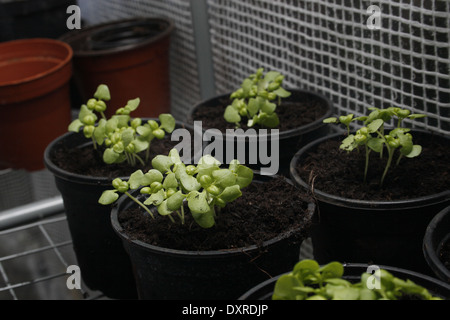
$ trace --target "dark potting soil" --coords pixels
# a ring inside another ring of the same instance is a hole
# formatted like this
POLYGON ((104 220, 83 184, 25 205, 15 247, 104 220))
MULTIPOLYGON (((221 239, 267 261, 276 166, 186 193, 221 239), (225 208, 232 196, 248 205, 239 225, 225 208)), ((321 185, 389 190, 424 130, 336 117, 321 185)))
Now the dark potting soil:
POLYGON ((156 214, 154 220, 142 210, 133 208, 120 212, 118 217, 119 221, 125 232, 132 239, 136 239, 152 245, 173 249, 194 251, 223 250, 237 248, 241 248, 252 245, 260 245, 265 241, 269 240, 288 230, 293 230, 299 242, 306 238, 310 228, 311 220, 307 213, 308 202, 312 201, 295 187, 281 179, 277 178, 265 183, 253 183, 242 191, 242 196, 217 212, 216 224, 212 228, 204 229, 198 226, 193 220, 186 205, 185 214, 185 225, 181 225, 179 217, 173 214, 176 223, 172 223, 167 217, 162 217, 156 214))
POLYGON ((419 144, 424 148, 418 157, 409 159, 404 157, 398 166, 394 165, 398 155, 396 155, 382 187, 380 189, 380 182, 387 160, 387 151, 385 150, 384 159, 380 162, 379 155, 372 151, 366 183, 362 183, 364 179, 365 155, 363 149, 350 152, 339 149, 341 142, 344 138, 336 140, 328 140, 320 145, 316 150, 311 150, 304 159, 297 165, 296 169, 302 179, 317 190, 340 197, 362 200, 383 201, 393 201, 427 196, 450 190, 450 145, 448 139, 433 135, 428 139, 421 135, 414 135, 414 143, 419 144))
MULTIPOLYGON (((278 129, 282 132, 298 128, 304 125, 311 123, 324 116, 327 111, 327 106, 322 102, 318 100, 306 100, 301 102, 294 102, 284 101, 277 107, 276 112, 278 115, 280 121, 280 125, 273 129, 278 129)), ((235 124, 226 122, 224 118, 224 112, 227 106, 231 104, 231 100, 227 98, 219 101, 217 105, 213 107, 204 105, 199 106, 193 113, 189 121, 202 121, 202 125, 203 129, 214 128, 218 129, 223 132, 227 129, 236 129, 235 124)), ((242 130, 247 130, 248 128, 246 121, 242 121, 241 126, 242 130)), ((256 130, 261 129, 259 125, 252 127, 256 130)))
MULTIPOLYGON (((58 146, 55 151, 51 156, 53 161, 56 166, 66 171, 87 176, 98 177, 104 177, 112 179, 119 177, 125 177, 140 169, 145 172, 151 169, 151 159, 160 154, 167 155, 172 148, 176 146, 179 142, 170 140, 170 134, 161 140, 155 139, 151 143, 149 160, 144 167, 138 160, 136 166, 132 167, 126 162, 118 164, 104 164, 103 157, 104 148, 100 145, 95 150, 91 144, 80 148, 69 148, 63 145, 58 146)), ((139 155, 145 162, 145 151, 139 155)))
POLYGON ((450 270, 450 238, 442 247, 439 253, 439 258, 447 269, 450 270))

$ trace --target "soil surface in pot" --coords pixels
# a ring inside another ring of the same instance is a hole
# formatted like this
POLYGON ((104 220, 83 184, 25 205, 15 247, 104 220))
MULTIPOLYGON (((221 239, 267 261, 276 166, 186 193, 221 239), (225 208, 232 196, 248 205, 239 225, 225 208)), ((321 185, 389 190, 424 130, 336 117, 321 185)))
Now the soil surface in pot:
POLYGON ((156 214, 154 220, 141 210, 133 208, 120 212, 118 217, 119 221, 125 232, 132 239, 136 239, 157 246, 174 249, 195 251, 222 250, 246 247, 252 245, 260 246, 263 242, 271 239, 288 230, 294 230, 299 241, 303 240, 309 231, 311 221, 307 212, 308 202, 312 202, 295 187, 280 178, 276 178, 264 183, 253 183, 242 191, 242 196, 217 212, 216 225, 208 229, 201 228, 194 222, 186 206, 185 214, 186 220, 184 225, 180 225, 178 217, 174 216, 177 222, 172 224, 167 217, 162 217, 156 214))
MULTIPOLYGON (((295 129, 313 122, 323 117, 327 110, 327 106, 322 102, 318 100, 305 101, 299 102, 294 102, 284 101, 277 107, 276 112, 278 114, 280 121, 279 127, 273 129, 279 129, 281 132, 295 129)), ((226 107, 232 103, 231 99, 225 98, 218 101, 217 106, 212 107, 203 105, 198 107, 192 114, 192 121, 202 121, 202 125, 203 129, 214 128, 218 129, 223 132, 227 129, 235 129, 235 124, 226 122, 224 118, 224 114, 226 107)), ((241 126, 242 130, 247 130, 248 128, 246 121, 242 121, 241 126)), ((256 125, 252 127, 256 130, 261 129, 260 125, 256 125)))
POLYGON ((320 145, 316 150, 309 151, 306 157, 298 163, 296 169, 302 179, 317 190, 340 197, 362 200, 383 201, 392 201, 410 199, 440 193, 450 189, 450 148, 448 140, 434 135, 428 139, 423 135, 414 136, 414 144, 420 144, 423 148, 422 153, 416 158, 403 158, 398 166, 394 165, 398 154, 395 157, 381 189, 379 185, 387 160, 387 151, 385 150, 384 159, 380 161, 379 154, 371 153, 367 178, 367 182, 363 183, 364 178, 365 156, 363 149, 350 152, 339 149, 342 139, 334 140, 328 140, 320 145))
MULTIPOLYGON (((103 157, 104 148, 100 146, 96 149, 90 144, 80 148, 69 148, 61 144, 55 150, 54 154, 51 155, 51 159, 56 166, 66 171, 87 176, 98 177, 104 177, 112 179, 119 177, 123 177, 131 175, 134 171, 141 169, 144 173, 151 169, 151 159, 160 154, 167 155, 171 149, 175 147, 180 141, 170 141, 170 135, 166 135, 163 140, 154 139, 151 144, 150 149, 150 154, 148 163, 144 166, 138 161, 136 166, 132 167, 126 162, 118 164, 104 164, 103 157)), ((145 151, 139 155, 145 162, 145 151)))
POLYGON ((442 247, 440 252, 439 257, 442 262, 447 269, 450 270, 450 240, 448 240, 442 247))

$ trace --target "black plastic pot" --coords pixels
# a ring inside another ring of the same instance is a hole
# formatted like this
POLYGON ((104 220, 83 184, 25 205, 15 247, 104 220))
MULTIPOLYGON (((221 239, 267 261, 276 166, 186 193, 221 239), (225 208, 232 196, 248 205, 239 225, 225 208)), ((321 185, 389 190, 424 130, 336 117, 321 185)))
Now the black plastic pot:
MULTIPOLYGON (((326 107, 326 111, 322 117, 313 122, 295 129, 279 132, 279 150, 275 151, 279 153, 279 162, 278 171, 274 173, 289 176, 289 164, 294 154, 298 149, 317 138, 329 133, 329 126, 322 123, 324 119, 331 116, 333 109, 333 103, 323 95, 304 90, 288 90, 293 94, 283 101, 289 102, 311 100, 318 101, 326 107)), ((239 158, 240 162, 253 169, 259 171, 270 166, 270 164, 263 163, 261 158, 256 155, 256 161, 251 158, 255 153, 256 148, 251 148, 251 143, 253 143, 252 147, 257 147, 258 153, 260 149, 259 143, 267 146, 269 155, 273 154, 271 148, 271 142, 275 137, 269 128, 266 134, 256 132, 256 135, 249 132, 242 134, 237 133, 232 136, 222 135, 221 139, 223 147, 223 156, 231 156, 227 149, 227 145, 233 146, 235 157, 230 159, 223 159, 223 163, 235 158, 239 153, 238 145, 244 144, 245 158, 239 158)), ((192 123, 197 120, 193 118, 193 114, 197 108, 202 107, 213 108, 219 106, 221 101, 227 101, 231 93, 217 96, 199 103, 192 109, 188 117, 188 122, 192 123)), ((203 128, 205 141, 204 147, 208 146, 212 140, 216 141, 217 136, 203 128)))
MULTIPOLYGON (((138 293, 140 299, 169 300, 199 299, 204 300, 233 300, 238 298, 240 294, 260 282, 281 272, 285 272, 291 268, 293 263, 298 260, 301 242, 299 235, 302 231, 297 229, 287 231, 272 239, 265 242, 259 247, 255 246, 226 250, 204 251, 191 251, 177 250, 150 245, 141 241, 132 239, 125 233, 118 220, 118 215, 121 211, 136 205, 128 197, 124 196, 119 199, 118 205, 113 208, 111 214, 111 224, 121 238, 124 246, 129 254, 133 265, 138 293)), ((309 207, 309 215, 313 215, 315 206, 312 202, 309 207)), ((260 179, 269 179, 261 176, 260 179)), ((256 175, 254 181, 258 181, 256 175)))
MULTIPOLYGON (((312 231, 312 238, 314 257, 321 265, 333 261, 371 263, 396 266, 430 275, 432 274, 423 256, 422 249, 422 243, 426 228, 434 215, 450 203, 450 190, 429 196, 406 200, 390 201, 372 201, 349 199, 326 193, 314 188, 313 192, 318 204, 318 214, 315 220, 316 224, 312 231)), ((305 157, 308 151, 312 150, 329 139, 335 139, 342 140, 342 133, 337 133, 319 139, 309 144, 297 152, 293 158, 290 167, 292 180, 303 189, 311 191, 311 186, 301 178, 296 169, 297 164, 305 157)), ((428 133, 422 130, 416 130, 416 135, 428 133)))
POLYGON ((423 250, 425 258, 427 262, 437 277, 450 284, 450 270, 445 265, 439 256, 440 253, 444 244, 450 242, 450 206, 444 209, 433 218, 426 230, 423 242, 423 250))
MULTIPOLYGON (((450 285, 429 276, 405 269, 387 266, 379 266, 380 268, 389 272, 394 276, 401 279, 406 280, 408 279, 421 286, 427 289, 432 295, 437 296, 443 299, 450 299, 450 285)), ((272 298, 274 288, 276 281, 282 276, 280 275, 271 279, 264 281, 243 294, 238 300, 271 300, 272 298)), ((344 274, 343 279, 355 283, 359 281, 362 274, 366 272, 369 265, 365 264, 352 263, 344 264, 344 274)))
MULTIPOLYGON (((111 188, 113 178, 103 177, 96 177, 72 173, 59 168, 52 160, 52 156, 59 145, 63 144, 70 148, 81 148, 93 144, 82 134, 69 132, 50 143, 45 151, 44 158, 45 165, 55 178, 56 185, 63 198, 64 206, 76 256, 83 280, 90 289, 102 291, 107 297, 117 299, 137 299, 137 293, 131 264, 128 256, 124 249, 121 241, 112 228, 110 220, 111 207, 99 204, 98 200, 104 190, 111 188)), ((190 126, 177 121, 177 128, 190 126)), ((130 177, 120 177, 126 181, 130 177)))

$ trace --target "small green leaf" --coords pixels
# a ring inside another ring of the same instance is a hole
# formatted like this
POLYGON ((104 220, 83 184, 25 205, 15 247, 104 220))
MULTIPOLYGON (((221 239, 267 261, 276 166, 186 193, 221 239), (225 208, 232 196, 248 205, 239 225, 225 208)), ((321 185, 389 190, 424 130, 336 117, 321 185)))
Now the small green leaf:
POLYGON ((273 91, 276 95, 282 98, 286 98, 290 96, 291 94, 290 92, 286 90, 281 87, 277 89, 278 90, 273 91))
POLYGON ((146 186, 150 185, 154 182, 158 182, 160 183, 162 182, 164 178, 163 175, 160 171, 155 169, 152 169, 143 175, 143 176, 140 181, 140 183, 142 186, 146 186))
POLYGON ((178 210, 181 206, 183 204, 183 200, 187 197, 180 191, 178 191, 175 193, 167 199, 167 206, 169 210, 174 211, 178 210))
POLYGON ((170 171, 170 169, 173 164, 172 160, 167 156, 161 155, 157 155, 152 161, 152 167, 164 174, 170 171))
POLYGON ((168 207, 167 200, 165 200, 157 206, 158 213, 163 216, 165 216, 169 215, 174 211, 171 211, 168 207))
POLYGON ((410 119, 416 119, 428 117, 426 115, 422 114, 412 114, 407 117, 410 119))
POLYGON ((107 205, 114 203, 119 197, 116 190, 108 190, 104 191, 98 201, 100 204, 107 205))
POLYGON ((152 194, 144 203, 146 205, 150 205, 159 206, 165 199, 165 193, 163 189, 162 189, 157 192, 152 194))
POLYGON ((405 156, 408 158, 412 158, 416 157, 420 155, 422 151, 422 147, 419 145, 413 145, 413 147, 411 151, 408 155, 405 156))
POLYGON ((252 169, 242 165, 238 165, 236 172, 237 175, 236 184, 242 189, 246 187, 252 182, 254 174, 252 169))
POLYGON ((323 123, 338 123, 338 119, 335 117, 329 117, 331 118, 327 118, 323 120, 323 123))
POLYGON ((164 129, 167 133, 172 133, 176 126, 176 121, 174 117, 170 114, 160 114, 159 116, 160 124, 161 122, 160 128, 164 129))
POLYGON ((226 202, 226 203, 231 202, 242 196, 242 193, 239 186, 238 185, 235 185, 227 187, 224 190, 218 197, 219 198, 226 202))
POLYGON ((266 102, 261 105, 261 111, 269 115, 273 114, 273 113, 276 109, 277 105, 268 101, 264 101, 266 102))
POLYGON ((75 132, 79 132, 80 128, 84 125, 83 124, 79 119, 75 119, 75 120, 71 122, 68 128, 68 131, 75 132))
POLYGON ((279 124, 279 118, 277 114, 276 113, 272 113, 272 114, 266 116, 259 122, 264 126, 265 126, 269 128, 276 128, 279 124))
POLYGON ((122 132, 122 136, 121 136, 124 147, 128 146, 134 139, 134 130, 131 128, 127 128, 122 132))
POLYGON ((367 146, 372 150, 378 153, 379 153, 382 151, 384 144, 384 140, 380 138, 372 138, 367 142, 367 146))
POLYGON ((143 174, 142 170, 138 170, 136 171, 130 175, 130 177, 128 181, 129 184, 131 189, 136 189, 140 187, 141 186, 141 182, 144 177, 144 172, 143 174))
POLYGON ((108 86, 104 84, 100 84, 102 85, 99 85, 94 95, 94 97, 101 100, 108 101, 111 99, 110 92, 108 86))
POLYGON ((381 119, 377 119, 367 125, 367 127, 370 133, 372 133, 377 132, 377 131, 384 123, 385 122, 381 119))
POLYGON ((145 150, 149 147, 149 141, 144 139, 145 138, 139 137, 138 138, 133 140, 133 143, 135 147, 135 153, 139 153, 145 150))
POLYGON ((133 111, 134 111, 139 107, 140 103, 140 98, 135 98, 137 99, 129 100, 127 103, 128 108, 130 112, 133 111))
POLYGON ((98 123, 98 124, 94 131, 94 138, 97 144, 102 145, 106 137, 106 120, 102 118, 98 123))
POLYGON ((344 268, 342 264, 338 262, 331 262, 320 268, 319 269, 318 271, 321 272, 322 276, 324 280, 332 278, 341 278, 344 273, 344 268))
POLYGON ((247 108, 250 117, 254 117, 259 111, 261 108, 261 101, 260 99, 251 98, 249 101, 247 108))
POLYGON ((130 120, 131 119, 129 115, 114 115, 110 118, 113 119, 117 119, 117 127, 119 128, 128 127, 128 123, 130 120))
POLYGON ((118 127, 119 120, 117 118, 113 117, 111 119, 107 120, 105 128, 106 130, 106 134, 109 134, 115 131, 118 127))
POLYGON ((136 128, 136 132, 143 137, 150 137, 150 136, 152 133, 152 131, 148 123, 141 126, 139 126, 136 128))
POLYGON ((112 150, 112 148, 109 148, 105 150, 103 154, 103 161, 107 164, 117 163, 115 162, 119 160, 120 154, 117 153, 112 150))
POLYGON ((215 180, 215 184, 216 184, 223 188, 234 185, 235 184, 237 179, 237 175, 230 170, 228 169, 220 169, 212 172, 212 175, 215 180))
POLYGON ((163 185, 164 188, 167 189, 174 188, 178 188, 178 181, 175 173, 169 173, 164 180, 163 185))
POLYGON ((237 110, 232 106, 231 105, 226 108, 224 115, 225 120, 230 123, 237 123, 241 121, 241 117, 239 114, 238 110, 237 110))

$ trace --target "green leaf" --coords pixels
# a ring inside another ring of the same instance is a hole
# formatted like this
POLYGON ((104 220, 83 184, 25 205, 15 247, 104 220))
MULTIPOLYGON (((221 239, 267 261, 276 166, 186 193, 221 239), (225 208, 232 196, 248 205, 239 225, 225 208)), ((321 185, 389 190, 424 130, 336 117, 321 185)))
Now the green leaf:
POLYGON ((128 146, 134 139, 134 131, 132 128, 128 128, 124 130, 121 135, 122 141, 124 145, 124 147, 128 146))
POLYGON ((416 157, 420 155, 422 151, 422 147, 419 145, 413 145, 413 147, 410 153, 405 156, 408 158, 412 158, 416 157))
POLYGON ((186 171, 184 164, 183 166, 177 166, 176 176, 181 183, 182 187, 188 192, 194 191, 198 191, 201 187, 201 185, 194 176, 188 175, 186 171))
POLYGON ((158 213, 163 216, 165 216, 169 215, 174 211, 171 211, 168 207, 167 200, 165 200, 157 206, 158 213))
POLYGON ((338 123, 338 119, 335 117, 329 117, 331 118, 327 118, 323 120, 323 123, 338 123))
POLYGON ((106 164, 110 164, 115 163, 119 160, 120 154, 117 153, 112 150, 112 148, 109 148, 105 150, 103 154, 103 160, 106 164))
POLYGON ((250 117, 254 117, 259 111, 261 108, 261 101, 260 99, 250 98, 249 101, 247 108, 248 112, 250 117))
POLYGON ((281 75, 279 72, 275 71, 268 71, 265 76, 264 79, 265 82, 269 83, 274 81, 277 77, 281 75))
POLYGON ((236 183, 237 175, 228 169, 220 169, 212 172, 212 175, 215 180, 215 184, 219 185, 220 187, 225 188, 233 185, 236 183))
POLYGON ((139 126, 136 128, 136 132, 143 137, 150 137, 150 136, 152 133, 152 131, 148 123, 141 126, 139 126))
POLYGON ((159 171, 155 169, 151 169, 141 177, 140 184, 140 185, 145 186, 151 185, 153 182, 157 182, 161 183, 162 182, 164 178, 162 173, 159 171))
POLYGON ((236 180, 236 184, 242 189, 246 187, 252 182, 254 174, 252 169, 242 165, 238 165, 236 172, 237 176, 236 180))
POLYGON ((275 113, 271 113, 273 114, 268 115, 261 120, 260 123, 264 126, 265 126, 269 128, 276 128, 279 124, 279 119, 277 114, 275 113))
POLYGON ((68 131, 75 132, 79 132, 80 128, 84 125, 83 124, 79 119, 74 119, 76 120, 72 121, 68 127, 68 131))
POLYGON ((164 129, 167 133, 172 133, 176 126, 176 121, 174 117, 170 114, 160 114, 159 116, 160 124, 161 122, 160 128, 164 129))
POLYGON ((94 138, 97 144, 102 145, 106 137, 106 120, 102 118, 98 123, 98 124, 94 131, 94 138))
POLYGON ((172 160, 167 156, 161 155, 157 155, 152 161, 152 167, 164 174, 170 171, 170 169, 173 164, 172 160))
POLYGON ((378 153, 379 153, 382 151, 384 144, 384 140, 380 138, 372 138, 367 142, 367 146, 372 150, 378 153))
POLYGON ((172 211, 175 211, 179 209, 183 204, 183 200, 187 197, 180 191, 178 191, 175 193, 167 199, 167 208, 172 211))
POLYGON ((142 170, 138 170, 136 171, 130 175, 130 177, 128 181, 129 184, 131 189, 136 189, 140 187, 141 185, 141 181, 142 181, 144 177, 144 172, 143 174, 142 170))
POLYGON ((128 123, 130 120, 131 119, 129 115, 114 115, 110 118, 115 119, 117 119, 117 127, 119 128, 128 127, 128 123))
POLYGON ((111 99, 110 92, 108 86, 104 84, 102 84, 98 86, 96 92, 94 93, 94 97, 101 100, 108 101, 111 99))
POLYGON ((191 212, 194 219, 200 226, 204 228, 208 228, 212 227, 215 223, 214 218, 214 208, 209 206, 206 195, 206 192, 199 193, 198 191, 192 191, 187 195, 188 206, 191 212))
POLYGON ((150 205, 159 206, 165 199, 165 193, 163 189, 162 189, 157 192, 152 194, 144 203, 146 205, 150 205))
POLYGON ((233 201, 243 195, 242 194, 242 193, 239 186, 238 185, 234 185, 232 186, 226 187, 224 190, 218 197, 227 203, 233 201))
POLYGON ((290 96, 291 94, 290 92, 286 90, 281 87, 277 89, 278 90, 273 91, 276 95, 282 98, 286 98, 290 96))
POLYGON ((173 164, 177 165, 182 164, 182 162, 177 149, 174 148, 169 151, 169 155, 168 155, 171 160, 173 164))
POLYGON ((377 131, 384 123, 385 122, 381 119, 376 119, 367 125, 367 127, 370 133, 372 133, 377 132, 377 131))
POLYGON ((239 114, 238 110, 237 110, 232 106, 231 105, 226 108, 224 115, 225 120, 230 123, 238 123, 241 121, 241 117, 239 114))
POLYGON ((178 181, 175 173, 169 173, 164 180, 163 185, 164 188, 167 189, 174 188, 178 188, 178 181))
POLYGON ((117 118, 113 117, 107 121, 105 126, 106 134, 109 134, 115 131, 118 127, 119 120, 117 118))
POLYGON ((277 106, 276 105, 275 103, 272 103, 268 101, 265 101, 261 106, 261 111, 267 114, 267 115, 271 115, 275 111, 277 106))
POLYGON ((149 147, 149 141, 141 137, 139 137, 135 139, 134 138, 133 143, 135 147, 135 153, 139 153, 145 150, 149 147))
POLYGON ((334 278, 341 278, 344 272, 344 268, 342 264, 338 262, 331 262, 320 268, 319 269, 318 271, 321 272, 322 276, 324 280, 334 278))
POLYGON ((108 190, 104 191, 98 201, 100 204, 107 205, 114 203, 119 197, 116 190, 108 190))
POLYGON ((129 107, 130 112, 135 110, 139 107, 140 103, 140 98, 135 98, 137 99, 129 100, 127 103, 128 109, 129 107))
POLYGON ((292 274, 285 274, 280 276, 278 280, 276 281, 273 293, 272 300, 298 300, 303 299, 307 297, 306 293, 295 290, 295 287, 301 286, 301 282, 292 274))
POLYGON ((244 95, 246 98, 249 94, 253 85, 253 81, 249 79, 246 79, 242 82, 241 87, 244 91, 244 95))
POLYGON ((412 114, 407 117, 410 119, 416 119, 428 117, 426 115, 422 114, 412 114))

